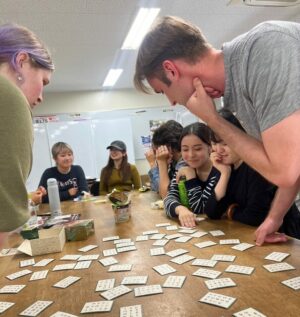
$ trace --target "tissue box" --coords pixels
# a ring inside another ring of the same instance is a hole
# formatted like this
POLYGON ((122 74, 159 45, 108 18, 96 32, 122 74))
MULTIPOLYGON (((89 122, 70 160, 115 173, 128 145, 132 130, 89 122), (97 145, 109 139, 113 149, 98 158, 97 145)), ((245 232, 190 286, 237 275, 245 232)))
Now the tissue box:
POLYGON ((86 220, 78 220, 71 223, 65 226, 65 232, 67 241, 78 241, 85 240, 91 235, 94 233, 94 222, 91 218, 86 220))
POLYGON ((55 227, 55 228, 40 230, 38 231, 39 237, 36 239, 29 240, 25 240, 17 249, 22 252, 31 256, 41 255, 50 253, 61 252, 64 246, 66 240, 64 227, 55 227))

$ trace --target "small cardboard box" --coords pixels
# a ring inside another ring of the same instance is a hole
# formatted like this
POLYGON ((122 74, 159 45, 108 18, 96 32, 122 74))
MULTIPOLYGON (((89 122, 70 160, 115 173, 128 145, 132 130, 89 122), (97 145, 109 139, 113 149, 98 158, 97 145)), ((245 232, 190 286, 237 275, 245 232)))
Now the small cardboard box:
POLYGON ((41 255, 50 253, 61 252, 64 246, 66 240, 64 227, 57 227, 49 229, 39 230, 39 239, 25 240, 17 249, 22 252, 31 256, 41 255))
POLYGON ((65 226, 65 232, 67 241, 78 241, 85 240, 91 235, 94 233, 94 221, 91 219, 88 219, 84 220, 78 220, 66 225, 65 226))

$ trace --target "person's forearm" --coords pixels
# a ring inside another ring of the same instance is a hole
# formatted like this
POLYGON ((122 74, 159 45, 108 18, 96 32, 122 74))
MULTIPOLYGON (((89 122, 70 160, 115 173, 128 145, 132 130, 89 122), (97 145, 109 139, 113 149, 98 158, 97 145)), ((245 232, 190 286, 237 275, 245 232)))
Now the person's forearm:
POLYGON ((168 173, 168 167, 167 163, 163 162, 158 162, 159 172, 159 193, 162 198, 165 198, 168 192, 168 188, 170 183, 170 181, 168 173))
POLYGON ((222 172, 219 180, 214 190, 215 192, 215 197, 217 201, 221 200, 225 195, 226 193, 228 183, 230 176, 230 172, 222 172))

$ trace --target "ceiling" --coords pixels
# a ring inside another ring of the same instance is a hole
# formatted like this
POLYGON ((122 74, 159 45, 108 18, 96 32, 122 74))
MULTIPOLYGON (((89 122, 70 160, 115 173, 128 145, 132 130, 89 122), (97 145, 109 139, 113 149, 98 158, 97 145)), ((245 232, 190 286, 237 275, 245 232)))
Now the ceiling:
POLYGON ((161 7, 160 16, 169 15, 179 16, 196 24, 202 29, 207 38, 215 47, 220 48, 223 43, 244 32, 258 23, 267 20, 287 20, 300 22, 300 6, 286 7, 256 7, 243 5, 242 0, 141 0, 0 0, 0 23, 13 22, 26 26, 35 32, 47 45, 52 53, 56 68, 51 84, 45 89, 50 92, 100 90, 105 77, 110 68, 124 68, 124 72, 113 89, 133 88, 132 80, 135 66, 136 51, 121 51, 120 48, 139 7, 161 7), (227 5, 230 1, 233 5, 227 5))

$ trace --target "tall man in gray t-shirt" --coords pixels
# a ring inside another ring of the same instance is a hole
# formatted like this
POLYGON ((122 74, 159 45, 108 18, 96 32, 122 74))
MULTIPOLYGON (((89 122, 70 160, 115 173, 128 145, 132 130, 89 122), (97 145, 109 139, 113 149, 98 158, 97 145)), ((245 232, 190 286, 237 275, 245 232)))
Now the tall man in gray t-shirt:
POLYGON ((165 93, 172 105, 182 104, 204 121, 248 164, 279 187, 268 216, 264 222, 256 231, 256 243, 286 241, 286 236, 276 233, 282 222, 283 218, 296 196, 300 186, 300 24, 287 22, 265 22, 223 46, 223 50, 216 50, 208 43, 199 29, 191 24, 180 19, 172 17, 163 17, 146 36, 140 47, 136 64, 135 86, 142 91, 149 91, 145 79, 157 93, 165 93), (249 134, 245 134, 219 116, 211 99, 224 96, 224 107, 236 113, 249 134))

